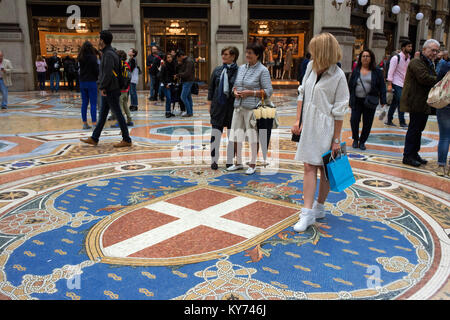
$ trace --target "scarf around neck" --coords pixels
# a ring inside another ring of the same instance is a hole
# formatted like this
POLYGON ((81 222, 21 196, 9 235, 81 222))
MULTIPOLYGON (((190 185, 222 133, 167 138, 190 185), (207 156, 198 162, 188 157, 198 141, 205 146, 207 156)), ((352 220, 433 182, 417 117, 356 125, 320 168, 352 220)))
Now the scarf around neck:
POLYGON ((222 105, 226 104, 228 98, 229 98, 230 94, 230 90, 228 74, 228 70, 232 69, 236 67, 236 63, 232 63, 234 64, 224 64, 220 79, 219 89, 219 93, 220 97, 219 101, 222 105))

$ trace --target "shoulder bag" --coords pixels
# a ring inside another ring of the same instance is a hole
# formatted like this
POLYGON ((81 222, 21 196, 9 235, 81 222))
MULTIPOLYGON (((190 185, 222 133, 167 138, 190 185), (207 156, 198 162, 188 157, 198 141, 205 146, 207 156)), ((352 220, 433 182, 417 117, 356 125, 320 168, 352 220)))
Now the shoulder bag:
POLYGON ((429 93, 427 103, 432 107, 438 109, 442 109, 450 104, 450 72, 448 72, 445 77, 432 88, 429 93))
MULTIPOLYGON (((366 95, 365 101, 364 102, 364 106, 370 109, 375 109, 378 107, 379 101, 379 97, 368 94, 365 87, 363 82, 360 76, 358 77, 362 85, 364 91, 366 95)), ((374 72, 373 70, 372 72, 374 72)))

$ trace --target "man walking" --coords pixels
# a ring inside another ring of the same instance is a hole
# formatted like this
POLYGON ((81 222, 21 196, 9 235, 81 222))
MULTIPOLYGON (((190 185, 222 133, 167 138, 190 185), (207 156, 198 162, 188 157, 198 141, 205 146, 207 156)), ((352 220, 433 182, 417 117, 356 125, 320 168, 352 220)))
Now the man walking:
POLYGON ((403 112, 409 112, 410 116, 410 124, 406 135, 405 142, 403 164, 410 165, 416 167, 427 164, 427 161, 421 158, 418 152, 420 151, 422 134, 427 124, 428 117, 432 112, 431 107, 426 103, 430 89, 437 83, 437 77, 435 69, 434 60, 439 52, 440 44, 437 40, 431 39, 425 42, 421 53, 419 57, 412 60, 408 67, 406 75, 402 98, 400 104, 400 110, 403 112))
POLYGON ((4 59, 4 56, 3 51, 0 51, 0 92, 2 95, 1 109, 7 109, 8 103, 8 87, 12 86, 11 73, 13 69, 12 65, 10 61, 6 59, 4 59))
POLYGON ((99 45, 102 51, 102 57, 100 65, 100 71, 98 85, 102 98, 100 117, 100 119, 91 137, 87 139, 79 139, 83 142, 95 146, 98 144, 101 133, 107 120, 108 114, 111 109, 117 120, 122 133, 123 141, 113 146, 116 148, 131 147, 132 145, 132 141, 129 135, 128 128, 120 108, 120 80, 121 74, 120 61, 118 55, 111 46, 113 36, 110 31, 105 30, 100 33, 100 43, 99 45))
POLYGON ((191 57, 186 56, 182 50, 179 50, 176 55, 178 62, 181 66, 179 72, 176 76, 179 79, 181 79, 182 87, 181 99, 184 104, 186 108, 186 112, 182 113, 182 117, 193 117, 193 107, 192 92, 191 94, 193 84, 195 79, 195 67, 194 62, 191 57))
POLYGON ((393 55, 390 61, 388 75, 387 79, 388 83, 388 92, 393 92, 393 100, 389 108, 387 122, 384 124, 390 126, 396 126, 393 122, 394 113, 398 108, 398 115, 401 128, 407 128, 408 126, 405 121, 404 113, 400 111, 399 107, 400 105, 400 100, 402 96, 402 92, 408 66, 411 60, 411 54, 413 49, 411 41, 407 40, 401 44, 401 51, 398 55, 393 55))

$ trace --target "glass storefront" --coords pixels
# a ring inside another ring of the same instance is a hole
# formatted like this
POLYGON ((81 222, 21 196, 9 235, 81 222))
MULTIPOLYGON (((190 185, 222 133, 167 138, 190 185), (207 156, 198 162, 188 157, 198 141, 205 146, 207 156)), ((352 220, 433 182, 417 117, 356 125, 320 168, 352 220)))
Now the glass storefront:
POLYGON ((263 45, 265 48, 263 63, 269 68, 273 79, 278 79, 289 80, 296 79, 296 72, 299 61, 305 54, 305 43, 308 36, 310 25, 308 21, 282 20, 269 20, 255 19, 249 21, 249 42, 257 42, 263 45))
POLYGON ((179 49, 183 50, 187 55, 193 57, 195 61, 196 71, 196 79, 207 82, 209 78, 208 69, 209 54, 208 35, 209 25, 207 20, 199 19, 200 20, 172 19, 163 20, 161 19, 144 19, 144 45, 146 57, 151 53, 151 46, 156 45, 160 48, 162 52, 167 53, 173 50, 177 51, 179 49))
MULTIPOLYGON (((66 59, 67 57, 76 58, 83 43, 87 40, 93 43, 98 48, 99 34, 101 30, 100 5, 91 1, 86 1, 94 4, 84 6, 80 6, 82 17, 76 30, 68 27, 68 23, 67 5, 57 5, 51 6, 34 3, 29 4, 28 8, 30 25, 29 28, 32 47, 32 52, 33 66, 38 55, 44 58, 50 58, 55 51, 62 60, 66 59)), ((60 87, 67 84, 65 77, 64 69, 62 67, 60 87)), ((47 80, 49 79, 49 75, 47 75, 47 80)))
POLYGON ((34 34, 33 32, 34 42, 34 50, 36 54, 45 57, 52 56, 53 52, 57 52, 59 56, 68 56, 76 57, 84 41, 88 40, 98 47, 98 35, 101 30, 101 26, 100 19, 91 18, 81 19, 79 30, 76 32, 67 28, 67 18, 57 18, 33 17, 32 19, 34 34))

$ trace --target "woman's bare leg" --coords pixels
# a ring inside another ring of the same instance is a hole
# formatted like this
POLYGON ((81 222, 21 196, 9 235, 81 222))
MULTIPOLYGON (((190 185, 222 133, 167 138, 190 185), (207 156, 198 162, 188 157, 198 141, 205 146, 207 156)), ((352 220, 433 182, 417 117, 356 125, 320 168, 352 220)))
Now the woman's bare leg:
POLYGON ((317 171, 318 167, 310 164, 304 163, 304 174, 303 191, 304 207, 307 209, 312 209, 314 201, 317 185, 317 171))

